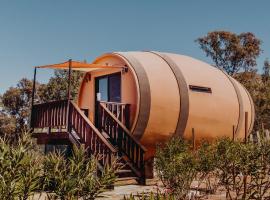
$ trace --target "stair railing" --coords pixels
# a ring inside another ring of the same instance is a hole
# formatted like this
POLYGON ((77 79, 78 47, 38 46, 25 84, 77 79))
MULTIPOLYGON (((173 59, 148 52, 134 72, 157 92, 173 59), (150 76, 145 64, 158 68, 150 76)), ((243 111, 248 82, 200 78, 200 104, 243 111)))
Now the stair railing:
POLYGON ((119 119, 108 109, 104 103, 100 102, 99 107, 99 121, 101 130, 103 130, 109 135, 111 140, 113 144, 117 146, 119 150, 119 153, 123 153, 124 155, 128 157, 129 161, 131 161, 132 165, 140 172, 140 176, 144 178, 144 155, 146 151, 146 149, 131 133, 119 119))
POLYGON ((113 113, 116 118, 129 129, 130 123, 130 104, 128 104, 117 102, 111 102, 101 101, 99 102, 106 106, 110 111, 112 113, 113 113))
POLYGON ((91 151, 91 155, 92 154, 97 156, 101 154, 102 162, 103 167, 105 163, 111 163, 112 161, 112 155, 116 156, 117 152, 117 151, 114 147, 99 131, 85 115, 77 105, 71 101, 70 103, 69 120, 70 127, 69 129, 70 131, 74 130, 80 139, 80 142, 84 144, 91 151))
POLYGON ((31 120, 30 124, 32 128, 37 128, 56 127, 54 128, 66 126, 66 122, 67 110, 68 100, 58 100, 60 101, 55 101, 39 104, 37 104, 33 105, 31 115, 31 120))
POLYGON ((99 161, 103 167, 106 164, 112 164, 112 156, 117 156, 117 149, 109 142, 107 140, 83 113, 76 104, 71 101, 65 100, 60 100, 41 104, 37 104, 33 105, 32 109, 31 122, 31 128, 59 128, 57 127, 65 128, 69 134, 72 141, 75 141, 75 145, 83 144, 92 154, 101 158, 99 161))

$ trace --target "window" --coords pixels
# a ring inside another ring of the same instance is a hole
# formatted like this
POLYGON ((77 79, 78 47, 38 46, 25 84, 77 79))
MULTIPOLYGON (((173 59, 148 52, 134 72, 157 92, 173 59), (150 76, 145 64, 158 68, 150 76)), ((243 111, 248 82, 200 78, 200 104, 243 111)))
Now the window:
POLYGON ((195 92, 201 92, 208 93, 212 93, 212 92, 211 88, 207 87, 200 86, 190 85, 189 84, 189 89, 195 92))

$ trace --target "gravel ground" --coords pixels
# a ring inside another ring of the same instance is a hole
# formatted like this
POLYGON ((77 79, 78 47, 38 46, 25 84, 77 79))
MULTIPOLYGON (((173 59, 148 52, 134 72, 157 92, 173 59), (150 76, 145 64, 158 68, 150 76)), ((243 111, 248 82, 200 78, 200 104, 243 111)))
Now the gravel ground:
MULTIPOLYGON (((158 187, 161 188, 161 183, 156 181, 157 180, 148 180, 146 186, 136 185, 127 185, 115 186, 113 190, 110 190, 103 193, 100 196, 97 200, 121 200, 125 197, 123 196, 129 197, 130 193, 131 194, 135 195, 145 193, 156 192, 158 187)), ((218 190, 215 195, 209 195, 203 198, 203 200, 226 200, 225 192, 221 190, 218 190)), ((35 200, 47 200, 45 194, 41 194, 41 198, 39 198, 39 194, 37 194, 34 199, 35 200)), ((191 196, 191 193, 196 192, 192 190, 189 196, 191 196)), ((192 184, 194 185, 198 184, 196 182, 192 184)))

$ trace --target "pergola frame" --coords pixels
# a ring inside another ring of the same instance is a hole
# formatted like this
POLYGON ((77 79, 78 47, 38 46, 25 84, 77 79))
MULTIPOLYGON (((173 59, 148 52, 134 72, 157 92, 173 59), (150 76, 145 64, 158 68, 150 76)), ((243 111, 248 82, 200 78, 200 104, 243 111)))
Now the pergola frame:
MULTIPOLYGON (((95 70, 106 69, 117 69, 121 68, 121 69, 126 71, 127 66, 114 65, 112 66, 104 65, 89 63, 84 62, 72 61, 72 59, 69 59, 67 62, 56 64, 49 65, 39 66, 34 67, 34 73, 32 91, 31 111, 31 115, 32 113, 32 109, 34 105, 36 89, 36 83, 37 69, 40 68, 47 68, 63 70, 68 70, 68 79, 67 98, 68 102, 72 101, 71 100, 71 83, 72 71, 75 70, 87 72, 90 72, 95 70)), ((69 106, 67 109, 67 112, 69 112, 69 106)))

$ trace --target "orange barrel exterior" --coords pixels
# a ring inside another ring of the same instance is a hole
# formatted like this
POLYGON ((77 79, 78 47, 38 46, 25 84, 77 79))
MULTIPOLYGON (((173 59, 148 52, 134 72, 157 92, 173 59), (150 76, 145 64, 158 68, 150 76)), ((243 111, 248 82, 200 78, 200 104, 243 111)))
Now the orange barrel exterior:
POLYGON ((254 118, 254 106, 251 97, 245 88, 233 78, 229 76, 224 72, 208 64, 190 57, 186 56, 169 53, 153 52, 118 52, 103 55, 95 60, 94 63, 112 66, 115 65, 122 65, 128 67, 127 72, 120 69, 113 69, 94 71, 86 75, 82 83, 78 99, 78 103, 81 108, 89 110, 89 117, 93 122, 95 111, 95 92, 94 79, 96 77, 117 72, 122 72, 121 81, 121 102, 131 104, 131 131, 148 150, 147 152, 146 159, 153 157, 157 143, 163 143, 175 134, 187 138, 192 138, 192 130, 194 128, 195 138, 198 142, 204 139, 210 140, 219 137, 233 137, 233 127, 235 127, 235 139, 243 139, 245 136, 245 112, 248 112, 247 128, 248 135, 253 128, 254 118))

